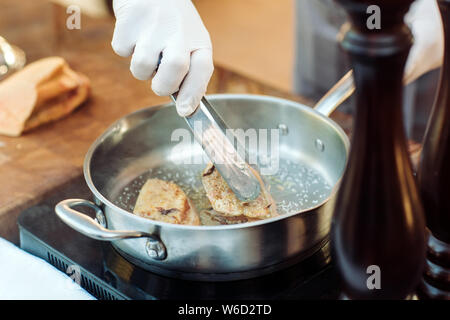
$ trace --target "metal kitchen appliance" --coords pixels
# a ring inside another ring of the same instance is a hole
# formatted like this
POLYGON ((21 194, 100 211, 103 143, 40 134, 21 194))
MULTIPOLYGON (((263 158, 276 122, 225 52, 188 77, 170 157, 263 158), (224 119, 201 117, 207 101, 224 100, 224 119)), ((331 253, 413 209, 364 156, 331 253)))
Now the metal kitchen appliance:
MULTIPOLYGON (((308 257, 328 235, 334 197, 346 164, 349 145, 347 136, 339 126, 326 116, 333 110, 325 103, 314 109, 295 102, 273 97, 250 95, 235 95, 226 94, 208 96, 209 100, 231 128, 266 130, 286 129, 279 139, 279 168, 275 175, 265 177, 265 181, 281 215, 269 219, 242 224, 213 226, 190 226, 169 224, 143 218, 131 213, 137 196, 142 185, 150 176, 174 181, 182 187, 200 212, 203 203, 197 194, 202 190, 200 174, 207 162, 194 163, 192 159, 202 155, 202 150, 197 144, 177 145, 173 140, 173 133, 186 128, 186 123, 177 115, 173 104, 143 109, 120 119, 95 141, 85 157, 84 174, 88 185, 94 195, 95 203, 80 199, 70 199, 60 202, 56 207, 56 212, 63 221, 78 231, 95 239, 110 241, 116 249, 131 262, 153 272, 177 278, 207 281, 223 281, 252 278, 288 267, 308 257), (84 207, 93 209, 98 217, 96 222, 74 208, 84 207)), ((345 97, 352 93, 351 74, 332 89, 345 97)), ((267 158, 258 159, 261 173, 265 166, 267 158)), ((270 156, 267 162, 272 163, 270 156)))
MULTIPOLYGON (((210 160, 240 201, 250 201, 255 199, 260 195, 261 189, 260 183, 251 169, 247 161, 248 156, 245 149, 231 131, 220 116, 216 112, 209 102, 206 97, 202 97, 200 104, 194 113, 185 118, 185 119, 195 138, 202 147, 210 160)), ((177 95, 177 93, 170 96, 175 103, 177 95)))
POLYGON ((0 80, 7 76, 7 75, 16 71, 24 67, 26 62, 26 58, 25 54, 23 50, 15 46, 10 44, 4 38, 0 36, 0 80))

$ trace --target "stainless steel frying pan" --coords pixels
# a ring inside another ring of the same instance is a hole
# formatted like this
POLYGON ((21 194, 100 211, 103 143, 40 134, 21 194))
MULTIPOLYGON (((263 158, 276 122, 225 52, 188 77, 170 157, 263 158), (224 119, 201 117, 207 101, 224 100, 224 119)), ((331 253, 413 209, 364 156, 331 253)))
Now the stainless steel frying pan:
POLYGON ((207 96, 210 102, 231 128, 250 129, 279 129, 279 169, 276 174, 264 178, 282 214, 274 218, 244 224, 209 226, 187 226, 170 224, 146 219, 132 214, 133 207, 140 188, 149 177, 156 177, 173 181, 180 185, 200 209, 206 203, 199 176, 206 163, 186 164, 202 157, 202 149, 194 143, 189 147, 181 147, 174 130, 188 130, 185 121, 178 116, 173 104, 147 108, 126 116, 115 123, 95 141, 87 153, 84 164, 84 173, 86 181, 93 194, 95 203, 80 199, 71 199, 60 202, 55 209, 58 216, 71 227, 91 238, 109 241, 128 260, 150 271, 178 278, 208 281, 234 280, 254 277, 283 268, 299 261, 317 250, 329 233, 334 198, 346 165, 349 143, 347 136, 339 126, 327 116, 352 92, 350 73, 318 105, 316 109, 294 102, 273 97, 241 94, 224 94, 207 96), (76 209, 83 206, 93 208, 96 213, 96 221, 76 209))

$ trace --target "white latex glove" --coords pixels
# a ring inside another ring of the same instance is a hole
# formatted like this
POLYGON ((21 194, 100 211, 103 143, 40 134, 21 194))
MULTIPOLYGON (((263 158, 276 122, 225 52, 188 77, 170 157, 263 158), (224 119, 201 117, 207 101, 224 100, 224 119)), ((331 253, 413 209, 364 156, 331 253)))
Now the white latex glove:
POLYGON ((132 55, 130 70, 136 79, 147 80, 151 78, 156 69, 157 71, 152 80, 152 89, 157 95, 166 96, 179 90, 176 104, 179 115, 187 116, 194 112, 206 90, 213 71, 212 48, 210 37, 198 13, 190 0, 114 0, 113 5, 116 21, 112 44, 113 50, 119 55, 124 57, 132 55), (162 61, 157 69, 157 64, 162 53, 162 61))
POLYGON ((404 79, 407 84, 415 80, 425 73, 441 66, 443 61, 444 41, 443 28, 441 18, 436 0, 417 0, 412 6, 405 18, 406 22, 410 27, 414 37, 414 43, 409 54, 406 65, 404 79))

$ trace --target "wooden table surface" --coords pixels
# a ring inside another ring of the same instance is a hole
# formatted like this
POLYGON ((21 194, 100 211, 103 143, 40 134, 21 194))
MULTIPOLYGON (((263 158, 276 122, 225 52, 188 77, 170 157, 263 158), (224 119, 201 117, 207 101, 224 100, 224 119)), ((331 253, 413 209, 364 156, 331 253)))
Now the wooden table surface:
MULTIPOLYGON (((87 75, 92 83, 92 90, 89 100, 75 112, 64 119, 42 127, 17 138, 0 137, 0 236, 17 242, 17 216, 23 209, 37 203, 48 192, 80 174, 85 153, 91 144, 112 122, 129 113, 140 108, 167 102, 168 98, 158 97, 151 92, 148 82, 142 82, 134 79, 129 72, 129 60, 116 56, 111 49, 110 44, 113 28, 113 18, 93 19, 83 16, 80 30, 67 30, 65 26, 66 15, 65 10, 44 0, 26 1, 2 0, 0 11, 0 34, 13 44, 17 45, 25 51, 29 62, 45 57, 55 55, 64 57, 72 68, 87 75)), ((228 60, 226 68, 216 64, 216 70, 210 85, 208 92, 244 92, 276 95, 306 102, 302 97, 295 97, 271 88, 270 83, 251 81, 228 69, 233 69, 228 60)), ((336 113, 337 118, 344 127, 349 127, 350 122, 349 118, 336 113)), ((230 45, 234 44, 231 36, 230 45)))

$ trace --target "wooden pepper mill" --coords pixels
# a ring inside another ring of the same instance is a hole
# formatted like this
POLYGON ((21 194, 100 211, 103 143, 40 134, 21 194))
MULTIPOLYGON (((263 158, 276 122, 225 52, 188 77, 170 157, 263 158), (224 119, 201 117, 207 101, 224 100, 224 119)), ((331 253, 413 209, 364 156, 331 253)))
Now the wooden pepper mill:
POLYGON ((420 286, 419 297, 424 298, 445 299, 450 300, 450 0, 438 0, 444 28, 445 40, 444 64, 441 73, 440 83, 437 96, 434 104, 424 140, 418 175, 420 192, 422 197, 429 232, 427 258, 423 281, 420 286))
POLYGON ((333 256, 342 284, 343 296, 352 299, 405 299, 412 293, 420 281, 425 260, 425 226, 424 215, 407 150, 402 118, 402 82, 404 66, 412 43, 411 32, 404 23, 404 16, 413 0, 335 0, 347 10, 350 20, 350 27, 342 41, 342 46, 349 54, 353 68, 356 92, 356 114, 351 149, 346 171, 337 197, 332 226, 332 240, 333 256), (368 20, 371 15, 366 12, 372 4, 380 15, 380 28, 369 28, 368 20))

